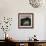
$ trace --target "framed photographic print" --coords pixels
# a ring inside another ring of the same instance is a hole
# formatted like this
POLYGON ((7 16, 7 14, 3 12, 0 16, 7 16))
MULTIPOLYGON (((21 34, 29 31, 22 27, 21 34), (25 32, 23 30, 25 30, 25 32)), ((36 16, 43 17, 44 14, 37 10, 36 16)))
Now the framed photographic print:
POLYGON ((32 13, 18 13, 18 28, 28 28, 26 29, 31 28, 33 28, 33 23, 34 23, 33 19, 34 19, 33 15, 35 14, 32 13))

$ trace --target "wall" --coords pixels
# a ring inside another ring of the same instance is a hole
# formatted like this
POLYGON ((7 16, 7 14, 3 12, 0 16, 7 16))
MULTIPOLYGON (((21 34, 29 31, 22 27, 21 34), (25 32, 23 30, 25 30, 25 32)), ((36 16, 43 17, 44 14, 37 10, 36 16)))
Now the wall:
MULTIPOLYGON (((35 8, 31 7, 28 0, 0 0, 0 18, 5 16, 8 17, 12 17, 13 18, 12 22, 13 20, 12 25, 10 29, 10 31, 8 31, 8 35, 9 33, 11 38, 12 37, 17 40, 26 40, 30 38, 28 37, 32 37, 35 33, 37 35, 37 39, 42 40, 46 40, 45 37, 45 33, 46 35, 45 30, 45 20, 44 22, 45 18, 46 12, 45 14, 46 10, 46 6, 44 4, 43 7, 37 8, 35 8), (32 29, 18 29, 18 13, 34 13, 34 28, 32 29)), ((4 35, 3 31, 0 31, 0 35, 2 35, 2 32, 4 35)), ((0 36, 0 39, 4 39, 4 37, 0 36)))

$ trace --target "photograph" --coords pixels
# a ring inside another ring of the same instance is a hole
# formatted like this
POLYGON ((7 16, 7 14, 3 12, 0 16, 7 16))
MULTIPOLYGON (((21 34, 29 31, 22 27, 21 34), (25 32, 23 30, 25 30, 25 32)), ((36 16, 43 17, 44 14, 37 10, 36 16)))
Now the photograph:
POLYGON ((33 13, 19 13, 18 16, 18 28, 33 28, 33 13))

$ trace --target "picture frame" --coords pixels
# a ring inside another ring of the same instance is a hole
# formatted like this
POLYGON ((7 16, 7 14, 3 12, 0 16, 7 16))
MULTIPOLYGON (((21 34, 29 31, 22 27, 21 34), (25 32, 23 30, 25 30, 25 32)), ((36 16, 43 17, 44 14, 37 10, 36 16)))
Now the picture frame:
POLYGON ((18 13, 18 28, 22 28, 27 29, 29 28, 30 29, 34 27, 34 14, 32 13, 18 13))

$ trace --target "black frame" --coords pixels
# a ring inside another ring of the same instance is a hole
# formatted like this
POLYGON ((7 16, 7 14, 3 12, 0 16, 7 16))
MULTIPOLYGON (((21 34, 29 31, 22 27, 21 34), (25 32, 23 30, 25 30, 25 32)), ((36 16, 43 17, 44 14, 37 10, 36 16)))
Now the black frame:
POLYGON ((33 13, 18 13, 18 28, 20 29, 21 28, 21 29, 30 29, 34 27, 34 14, 33 13), (27 14, 28 18, 30 18, 31 19, 31 23, 32 23, 31 26, 22 26, 22 25, 20 25, 20 18, 22 18, 22 16, 26 16, 27 14), (32 16, 30 17, 30 16, 32 16), (31 17, 33 17, 31 18, 31 17))

